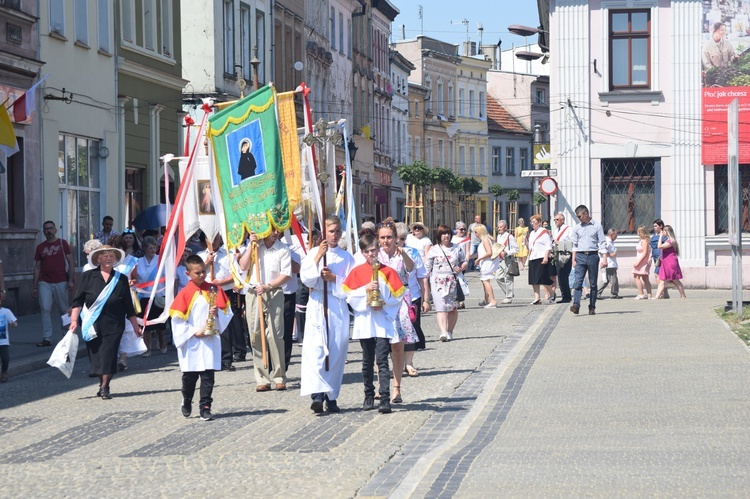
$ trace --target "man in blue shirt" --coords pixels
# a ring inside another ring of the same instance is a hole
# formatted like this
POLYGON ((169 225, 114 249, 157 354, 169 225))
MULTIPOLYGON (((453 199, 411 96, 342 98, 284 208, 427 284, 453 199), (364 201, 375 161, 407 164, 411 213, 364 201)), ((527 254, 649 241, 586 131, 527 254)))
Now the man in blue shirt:
POLYGON ((580 205, 574 210, 580 222, 574 227, 572 238, 573 243, 572 258, 572 264, 575 275, 575 286, 573 296, 573 303, 570 308, 571 312, 578 315, 580 308, 580 303, 584 278, 587 272, 590 285, 590 292, 589 315, 595 315, 595 308, 597 296, 597 286, 598 268, 607 268, 607 242, 601 225, 591 219, 588 208, 584 205, 580 205), (598 254, 602 253, 601 262, 598 254))

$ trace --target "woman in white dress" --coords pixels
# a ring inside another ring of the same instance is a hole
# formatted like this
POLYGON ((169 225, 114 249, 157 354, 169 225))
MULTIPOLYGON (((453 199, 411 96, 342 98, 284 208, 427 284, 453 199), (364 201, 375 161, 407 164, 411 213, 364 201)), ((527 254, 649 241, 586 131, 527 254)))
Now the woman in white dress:
POLYGON ((491 283, 500 261, 498 257, 492 258, 492 239, 488 234, 486 227, 480 223, 474 226, 474 232, 479 239, 480 243, 477 249, 477 258, 474 264, 479 264, 480 272, 480 281, 482 284, 484 292, 484 308, 495 308, 497 305, 491 283))

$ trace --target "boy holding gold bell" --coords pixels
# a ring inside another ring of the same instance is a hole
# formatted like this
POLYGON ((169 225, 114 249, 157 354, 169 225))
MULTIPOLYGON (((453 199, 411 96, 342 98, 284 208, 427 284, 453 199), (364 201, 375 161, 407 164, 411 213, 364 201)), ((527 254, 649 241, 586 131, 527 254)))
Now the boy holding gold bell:
POLYGON ((176 296, 170 309, 173 339, 178 352, 179 365, 182 372, 182 392, 183 400, 181 411, 184 417, 190 417, 192 410, 192 401, 198 378, 201 378, 200 397, 200 418, 204 421, 212 420, 211 407, 214 382, 214 372, 221 369, 221 342, 219 334, 227 327, 233 315, 228 298, 222 289, 205 282, 206 276, 206 267, 201 257, 197 255, 191 255, 185 261, 186 273, 190 281, 176 296))

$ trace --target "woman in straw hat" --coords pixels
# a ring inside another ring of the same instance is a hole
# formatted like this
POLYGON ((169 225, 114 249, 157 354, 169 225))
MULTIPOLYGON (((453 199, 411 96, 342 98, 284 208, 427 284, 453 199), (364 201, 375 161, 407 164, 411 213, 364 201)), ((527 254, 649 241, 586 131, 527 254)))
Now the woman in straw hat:
POLYGON ((96 268, 83 274, 75 292, 72 306, 70 330, 75 331, 81 317, 84 339, 89 338, 86 343, 91 365, 91 372, 99 376, 100 384, 97 395, 104 399, 111 399, 109 384, 112 377, 117 371, 117 357, 119 344, 124 331, 124 318, 128 318, 137 334, 141 335, 141 329, 137 322, 129 287, 128 278, 115 270, 116 265, 125 256, 122 250, 105 245, 91 252, 90 261, 96 268))

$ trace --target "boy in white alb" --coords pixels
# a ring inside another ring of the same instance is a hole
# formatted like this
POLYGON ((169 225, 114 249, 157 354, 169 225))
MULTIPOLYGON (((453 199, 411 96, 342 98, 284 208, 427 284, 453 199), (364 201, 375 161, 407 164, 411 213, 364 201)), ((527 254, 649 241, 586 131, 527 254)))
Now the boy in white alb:
POLYGON ((215 327, 220 333, 228 326, 233 314, 227 296, 220 287, 216 287, 215 303, 211 307, 209 301, 209 293, 211 286, 205 282, 206 274, 206 267, 201 257, 197 255, 191 255, 186 260, 187 274, 191 281, 176 296, 170 309, 173 339, 178 352, 179 365, 182 372, 182 389, 183 401, 181 408, 183 416, 189 417, 192 410, 192 401, 198 378, 201 378, 200 397, 200 419, 206 421, 213 419, 211 412, 212 396, 214 381, 214 372, 221 369, 221 340, 219 334, 205 334, 206 324, 210 315, 215 316, 215 327))

